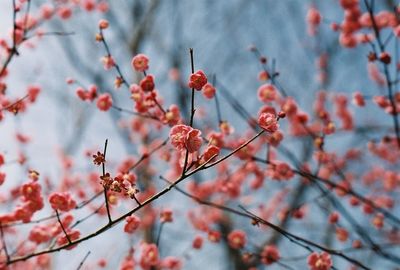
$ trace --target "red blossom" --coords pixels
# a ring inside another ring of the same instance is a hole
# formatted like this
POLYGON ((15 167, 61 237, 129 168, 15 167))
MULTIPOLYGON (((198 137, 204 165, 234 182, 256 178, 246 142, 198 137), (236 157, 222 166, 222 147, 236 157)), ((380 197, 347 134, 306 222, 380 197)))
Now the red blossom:
POLYGON ((51 206, 54 210, 63 211, 69 211, 77 206, 76 205, 75 199, 74 201, 71 196, 68 192, 60 193, 56 192, 49 195, 49 201, 51 205, 51 206))
POLYGON ((269 84, 265 84, 261 86, 260 86, 258 90, 258 98, 263 102, 270 102, 274 101, 277 97, 277 91, 275 87, 273 85, 269 84))
POLYGON ((98 24, 100 29, 104 29, 108 28, 109 24, 110 23, 106 20, 105 19, 101 19, 98 24))
POLYGON ((170 136, 171 143, 177 150, 181 151, 185 149, 186 149, 191 153, 198 151, 202 144, 201 131, 200 131, 189 126, 183 125, 175 125, 170 131, 169 138, 170 136))
POLYGON ((260 127, 267 131, 272 133, 278 130, 279 126, 278 122, 275 116, 276 115, 274 115, 270 113, 262 113, 259 117, 258 122, 260 126, 260 127))
POLYGON ((131 215, 125 219, 126 223, 124 227, 124 232, 131 234, 135 232, 138 228, 141 222, 140 218, 134 215, 131 215))
POLYGON ((204 85, 202 89, 202 92, 205 98, 206 97, 208 99, 212 99, 215 95, 216 91, 215 87, 212 84, 208 83, 204 85))
POLYGON ((140 85, 141 89, 145 92, 149 92, 154 90, 155 86, 154 80, 154 76, 150 75, 147 75, 140 81, 140 85))
POLYGON ((246 245, 247 239, 245 232, 241 230, 236 230, 229 233, 228 238, 228 242, 231 247, 236 249, 240 249, 244 247, 246 245))
POLYGON ((143 243, 142 246, 141 251, 140 262, 140 266, 144 269, 149 269, 153 266, 154 266, 158 265, 159 261, 159 255, 157 246, 155 244, 151 244, 143 243))
POLYGON ((276 246, 272 245, 268 245, 264 247, 261 253, 261 260, 263 264, 268 265, 272 264, 280 259, 280 255, 279 251, 276 246))
POLYGON ((99 110, 103 111, 107 111, 112 107, 113 103, 113 101, 111 95, 107 93, 100 95, 97 100, 97 102, 96 104, 99 110))
POLYGON ((207 78, 205 74, 202 70, 200 70, 190 75, 189 82, 188 84, 189 88, 192 88, 198 91, 200 91, 207 83, 207 78))
POLYGON ((329 270, 333 266, 332 262, 331 257, 328 253, 324 252, 320 253, 313 252, 310 256, 309 254, 308 261, 309 269, 312 270, 329 270))

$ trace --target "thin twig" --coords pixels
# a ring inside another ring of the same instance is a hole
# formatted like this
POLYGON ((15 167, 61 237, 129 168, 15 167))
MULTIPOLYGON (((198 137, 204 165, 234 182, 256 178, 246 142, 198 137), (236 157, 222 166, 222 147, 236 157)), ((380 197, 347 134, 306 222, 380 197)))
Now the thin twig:
MULTIPOLYGON (((195 90, 193 87, 191 90, 191 101, 190 120, 190 127, 193 127, 193 123, 195 111, 195 103, 194 105, 195 97, 195 90)), ((182 170, 182 176, 186 173, 186 169, 188 164, 189 151, 190 150, 186 149, 185 158, 184 164, 182 170)), ((190 54, 191 68, 191 74, 194 74, 194 61, 193 48, 190 48, 189 50, 190 54)))
POLYGON ((160 222, 162 223, 160 224, 157 236, 156 244, 159 249, 159 245, 162 232, 163 227, 165 223, 164 222, 160 222))
MULTIPOLYGON (((109 224, 113 223, 112 222, 109 205, 108 199, 107 190, 105 186, 103 186, 104 195, 106 207, 109 224)), ((105 166, 106 150, 107 152, 108 139, 106 139, 105 142, 103 154, 104 160, 104 162, 102 162, 102 172, 104 178, 106 174, 105 166)))
POLYGON ((90 254, 91 253, 89 250, 78 266, 77 270, 80 270, 82 267, 84 263, 90 254))
POLYGON ((71 244, 71 240, 64 227, 60 218, 58 210, 55 210, 56 212, 57 219, 61 227, 61 228, 65 235, 67 239, 69 244, 71 244))

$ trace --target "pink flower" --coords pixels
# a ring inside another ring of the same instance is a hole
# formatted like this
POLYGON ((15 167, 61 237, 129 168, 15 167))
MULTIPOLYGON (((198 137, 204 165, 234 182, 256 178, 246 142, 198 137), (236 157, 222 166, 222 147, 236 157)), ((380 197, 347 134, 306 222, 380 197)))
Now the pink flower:
POLYGON ((201 248, 203 244, 203 238, 200 236, 196 236, 194 240, 193 239, 192 247, 195 249, 201 249, 201 248))
POLYGON ((171 141, 171 143, 176 149, 180 151, 184 149, 185 149, 186 143, 186 139, 187 135, 192 128, 190 126, 182 125, 175 125, 175 126, 171 128, 169 136, 171 141))
POLYGON ((269 73, 266 71, 261 71, 260 73, 259 71, 258 78, 260 81, 267 81, 270 77, 269 73))
POLYGON ((162 262, 161 263, 161 267, 166 268, 164 269, 176 270, 180 270, 182 267, 182 262, 178 258, 170 256, 169 256, 165 258, 164 258, 162 262))
POLYGON ((109 9, 109 4, 105 1, 100 1, 102 2, 98 2, 97 5, 97 10, 98 10, 103 13, 107 12, 109 9))
POLYGON ((154 90, 155 86, 154 80, 154 76, 150 75, 148 75, 140 81, 140 86, 144 92, 149 92, 153 90, 154 90))
POLYGON ((337 212, 334 212, 330 214, 329 219, 329 223, 334 224, 338 222, 340 216, 339 215, 337 212))
POLYGON ((105 70, 109 70, 113 67, 115 66, 115 61, 112 56, 106 56, 102 58, 101 59, 101 60, 103 64, 105 70))
POLYGON ((201 131, 197 129, 193 129, 191 130, 190 130, 186 138, 186 146, 187 150, 191 153, 195 152, 199 150, 202 144, 201 131))
POLYGON ((52 193, 49 197, 49 201, 51 205, 51 207, 55 210, 64 211, 68 211, 76 207, 76 203, 75 200, 72 199, 70 194, 66 192, 62 193, 52 193))
POLYGON ((357 106, 361 107, 365 106, 365 101, 363 95, 359 92, 355 92, 353 95, 353 103, 357 106))
POLYGON ((276 118, 275 115, 274 115, 270 113, 262 113, 259 117, 258 122, 261 128, 262 128, 267 131, 272 133, 278 130, 279 126, 276 118))
POLYGON ((172 222, 173 220, 173 213, 171 209, 164 209, 160 214, 161 223, 162 222, 172 222))
POLYGON ((102 268, 106 267, 107 265, 107 261, 103 258, 102 258, 98 261, 97 265, 102 268))
MULTIPOLYGON (((80 231, 76 230, 67 230, 67 233, 70 240, 73 241, 79 239, 80 235, 80 231)), ((68 239, 67 238, 64 234, 57 239, 57 244, 60 246, 66 245, 68 243, 68 239)), ((69 246, 71 247, 65 248, 68 250, 72 249, 77 246, 75 245, 69 246)))
POLYGON ((33 103, 36 101, 37 97, 39 94, 41 90, 39 86, 32 85, 28 87, 27 92, 28 90, 29 100, 32 104, 33 103))
POLYGON ((275 100, 277 96, 277 92, 275 87, 273 85, 269 84, 264 84, 258 88, 258 98, 263 102, 270 102, 275 100))
POLYGON ((213 156, 215 156, 219 155, 220 151, 220 148, 214 145, 209 145, 211 146, 208 146, 203 155, 203 158, 205 162, 210 160, 213 156))
POLYGON ((180 119, 180 110, 178 106, 174 104, 172 104, 167 111, 164 116, 165 118, 165 122, 172 126, 178 124, 178 123, 180 119))
POLYGON ((274 165, 271 177, 276 180, 287 180, 291 179, 294 175, 294 173, 288 164, 284 162, 276 162, 275 167, 274 165))
POLYGON ((84 0, 82 4, 83 8, 87 11, 93 11, 96 6, 96 2, 93 0, 84 0))
POLYGON ((355 48, 353 47, 357 46, 357 41, 356 37, 352 34, 342 32, 339 36, 339 41, 340 45, 346 48, 355 48))
POLYGON ((131 215, 125 219, 126 223, 124 227, 124 232, 132 234, 133 233, 137 230, 141 222, 140 218, 134 215, 131 215))
POLYGON ((54 9, 51 5, 47 4, 43 4, 45 5, 42 5, 41 10, 41 17, 46 20, 50 19, 53 15, 54 13, 54 9))
POLYGON ((269 246, 265 246, 261 254, 261 260, 263 264, 268 265, 272 264, 280 259, 280 255, 278 250, 276 246, 272 245, 267 245, 269 246))
POLYGON ((186 149, 191 153, 195 152, 196 151, 200 148, 202 143, 201 132, 200 130, 194 129, 192 127, 184 125, 175 125, 171 130, 169 135, 171 142, 171 143, 176 149, 180 151, 184 149, 186 149))
POLYGON ((126 256, 122 262, 121 265, 120 270, 131 270, 135 269, 136 264, 133 256, 126 256))
POLYGON ((96 104, 99 110, 100 109, 102 111, 107 111, 112 107, 113 101, 111 95, 107 93, 106 93, 99 96, 96 104))
POLYGON ((308 257, 308 261, 309 269, 312 270, 327 270, 331 269, 332 266, 332 262, 331 257, 328 253, 324 252, 323 252, 319 254, 315 252, 314 252, 308 257))
POLYGON ((321 21, 321 15, 319 11, 314 7, 311 7, 308 11, 306 17, 307 22, 312 25, 319 25, 321 21))
POLYGON ((298 107, 296 103, 292 97, 287 97, 282 105, 282 111, 286 113, 286 115, 291 116, 295 114, 298 110, 298 107))
POLYGON ((244 247, 246 243, 247 240, 245 232, 241 230, 235 230, 228 234, 228 242, 231 247, 235 249, 240 249, 244 247))
POLYGON ((312 36, 314 36, 316 34, 318 25, 320 24, 322 18, 320 12, 314 7, 312 7, 308 10, 306 18, 308 25, 308 33, 312 36))
POLYGON ((30 181, 30 182, 23 184, 21 188, 21 192, 25 199, 28 200, 37 200, 41 195, 41 187, 39 183, 35 181, 30 181))
POLYGON ((100 29, 105 29, 109 27, 109 22, 106 20, 105 19, 101 19, 98 24, 100 29))
POLYGON ((51 267, 52 259, 51 261, 51 256, 48 254, 43 254, 38 256, 36 262, 39 268, 44 269, 50 269, 51 267))
POLYGON ((142 246, 142 251, 140 259, 140 264, 143 269, 148 269, 152 267, 150 266, 156 266, 159 262, 159 255, 157 247, 155 244, 150 244, 144 243, 142 246))
POLYGON ((88 91, 86 93, 86 99, 87 99, 91 101, 93 101, 97 96, 97 86, 95 85, 91 85, 88 87, 88 91))
POLYGON ((43 225, 36 225, 30 232, 29 236, 29 240, 37 244, 45 243, 49 241, 50 240, 52 236, 50 233, 49 228, 43 225))
POLYGON ((208 238, 210 242, 218 243, 220 241, 221 237, 221 233, 218 231, 212 230, 208 232, 208 238))
POLYGON ((345 228, 337 227, 336 230, 336 236, 338 240, 342 242, 346 242, 348 240, 349 234, 347 230, 345 228))
POLYGON ((83 87, 79 87, 76 89, 76 93, 79 98, 84 101, 88 98, 87 97, 85 89, 81 88, 83 87))
POLYGON ((211 99, 215 96, 216 90, 214 86, 212 84, 208 83, 202 88, 202 92, 204 96, 205 97, 209 99, 211 99))
POLYGON ((134 56, 132 60, 131 64, 134 69, 139 72, 143 72, 147 70, 149 67, 149 61, 148 57, 144 54, 139 54, 135 56, 134 56))
POLYGON ((207 84, 207 78, 205 74, 202 70, 200 70, 195 73, 190 75, 188 86, 191 88, 193 88, 199 91, 207 84))
POLYGON ((65 20, 70 18, 72 15, 72 10, 68 7, 60 7, 58 10, 58 14, 60 18, 65 20))
POLYGON ((220 122, 219 127, 221 131, 224 135, 229 135, 233 133, 234 132, 234 128, 228 123, 230 122, 225 121, 221 121, 221 124, 220 122))

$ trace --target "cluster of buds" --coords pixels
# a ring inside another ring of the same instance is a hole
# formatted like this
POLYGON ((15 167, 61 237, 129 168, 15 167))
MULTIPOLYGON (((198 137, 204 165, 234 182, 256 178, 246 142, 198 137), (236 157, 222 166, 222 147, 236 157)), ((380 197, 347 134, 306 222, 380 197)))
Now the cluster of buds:
POLYGON ((132 199, 134 199, 135 195, 139 193, 139 189, 136 186, 136 176, 133 174, 126 173, 124 174, 120 174, 115 177, 111 177, 109 173, 107 173, 102 176, 100 176, 101 182, 100 182, 106 190, 109 190, 118 193, 122 193, 126 196, 128 196, 132 199))

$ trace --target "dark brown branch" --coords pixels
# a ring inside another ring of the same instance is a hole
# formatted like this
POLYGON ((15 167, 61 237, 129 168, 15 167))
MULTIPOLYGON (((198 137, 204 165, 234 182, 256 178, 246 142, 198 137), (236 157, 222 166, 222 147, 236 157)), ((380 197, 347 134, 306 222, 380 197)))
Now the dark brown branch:
MULTIPOLYGON (((108 219, 109 220, 109 224, 113 223, 112 222, 109 205, 108 199, 107 190, 105 186, 103 186, 104 195, 106 207, 108 219)), ((104 159, 106 158, 106 154, 108 142, 108 139, 106 139, 104 147, 103 155, 104 159)), ((106 163, 105 159, 103 163, 102 161, 102 174, 104 178, 106 174, 105 165, 105 161, 106 163)))
POLYGON ((59 215, 58 210, 56 210, 56 213, 57 219, 61 227, 61 228, 65 235, 67 239, 69 244, 71 244, 71 240, 64 227, 64 225, 63 225, 59 215))

